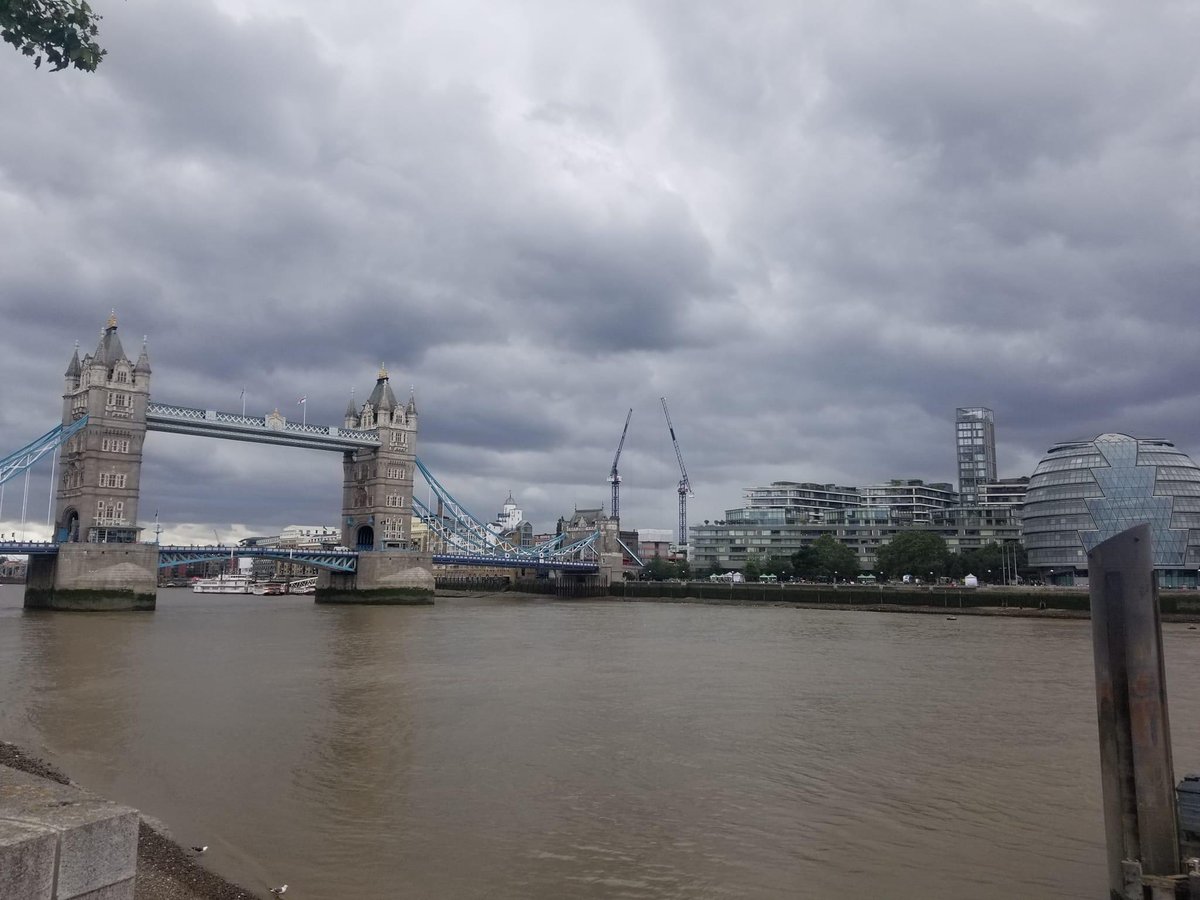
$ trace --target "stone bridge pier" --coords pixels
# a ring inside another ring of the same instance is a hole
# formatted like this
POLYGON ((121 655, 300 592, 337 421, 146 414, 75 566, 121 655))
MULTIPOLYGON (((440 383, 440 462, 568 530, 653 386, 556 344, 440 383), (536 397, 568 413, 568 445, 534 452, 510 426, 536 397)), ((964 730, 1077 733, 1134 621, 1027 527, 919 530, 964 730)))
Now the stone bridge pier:
POLYGON ((82 611, 155 610, 158 568, 158 545, 136 544, 112 545, 71 543, 60 545, 57 555, 30 555, 24 601, 25 608, 82 611))
POLYGON ((434 580, 431 554, 408 551, 390 551, 360 552, 356 573, 346 573, 323 570, 319 573, 315 601, 320 604, 413 605, 429 605, 434 603, 434 580))

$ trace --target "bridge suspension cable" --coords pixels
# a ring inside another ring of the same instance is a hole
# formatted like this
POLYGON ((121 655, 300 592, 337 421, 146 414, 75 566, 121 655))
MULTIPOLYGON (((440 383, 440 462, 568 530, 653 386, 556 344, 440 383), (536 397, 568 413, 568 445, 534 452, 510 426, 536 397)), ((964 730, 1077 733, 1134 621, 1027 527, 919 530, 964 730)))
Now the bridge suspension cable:
POLYGON ((466 546, 477 548, 465 552, 480 552, 487 550, 513 554, 519 552, 511 543, 501 540, 498 534, 490 529, 458 502, 432 474, 419 458, 414 458, 415 464, 441 505, 442 516, 438 516, 424 504, 413 498, 415 511, 419 506, 424 512, 423 518, 431 527, 447 529, 454 546, 466 546), (432 525, 444 517, 448 513, 453 527, 449 527, 443 522, 439 525, 432 525))
POLYGON ((85 415, 68 426, 58 425, 29 444, 0 460, 0 485, 28 469, 46 454, 55 450, 63 443, 80 430, 86 423, 89 418, 85 415))
POLYGON ((445 546, 449 555, 456 555, 527 560, 532 564, 596 556, 595 545, 601 534, 597 531, 564 547, 566 535, 561 533, 542 543, 532 547, 520 547, 500 538, 498 534, 483 523, 454 498, 418 458, 414 462, 440 505, 437 510, 413 495, 412 500, 413 513, 422 520, 445 546))

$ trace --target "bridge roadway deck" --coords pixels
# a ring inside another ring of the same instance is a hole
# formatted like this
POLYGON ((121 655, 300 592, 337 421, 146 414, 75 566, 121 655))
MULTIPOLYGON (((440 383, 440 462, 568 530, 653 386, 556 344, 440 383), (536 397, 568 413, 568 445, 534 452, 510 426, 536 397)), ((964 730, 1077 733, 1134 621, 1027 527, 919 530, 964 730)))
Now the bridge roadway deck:
POLYGON ((252 442, 343 452, 380 446, 380 439, 376 432, 292 422, 272 417, 249 416, 203 409, 155 403, 148 403, 146 417, 147 429, 151 431, 194 435, 252 442))
MULTIPOLYGON (((281 559, 338 571, 355 571, 360 553, 356 551, 315 550, 297 550, 286 548, 251 548, 222 545, 161 545, 159 567, 233 557, 281 559)), ((599 570, 596 562, 502 555, 434 554, 431 560, 438 565, 556 570, 581 574, 595 573, 599 570)), ((59 545, 48 542, 7 540, 0 542, 0 555, 57 555, 59 545)), ((97 548, 122 546, 97 544, 97 548)))

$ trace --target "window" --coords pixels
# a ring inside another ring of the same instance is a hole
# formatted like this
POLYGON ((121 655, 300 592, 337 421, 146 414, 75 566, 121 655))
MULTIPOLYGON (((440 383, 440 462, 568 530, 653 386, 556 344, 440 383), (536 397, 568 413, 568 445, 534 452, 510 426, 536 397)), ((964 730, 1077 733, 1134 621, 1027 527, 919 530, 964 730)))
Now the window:
POLYGON ((404 499, 402 494, 396 493, 390 493, 386 495, 385 501, 385 505, 389 507, 404 507, 404 499))
POLYGON ((99 487, 126 488, 126 483, 127 475, 123 473, 101 473, 99 477, 99 487))

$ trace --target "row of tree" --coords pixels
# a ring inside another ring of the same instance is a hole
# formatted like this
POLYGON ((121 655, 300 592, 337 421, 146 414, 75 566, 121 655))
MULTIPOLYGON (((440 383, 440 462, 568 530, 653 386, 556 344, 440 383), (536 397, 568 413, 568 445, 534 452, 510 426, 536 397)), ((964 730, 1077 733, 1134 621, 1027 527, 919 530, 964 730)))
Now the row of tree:
MULTIPOLYGON (((928 532, 913 531, 901 533, 878 550, 875 574, 893 580, 908 574, 926 581, 945 577, 959 579, 969 574, 977 576, 982 583, 994 583, 1023 570, 1027 561, 1024 549, 1018 545, 1002 546, 992 542, 981 547, 957 553, 951 552, 942 536, 928 532)), ((814 581, 854 580, 861 572, 856 551, 827 534, 790 556, 749 557, 742 571, 747 581, 756 581, 761 575, 772 574, 782 581, 792 578, 814 581)), ((655 556, 644 568, 642 577, 649 580, 688 579, 692 573, 687 561, 671 562, 655 556)))

